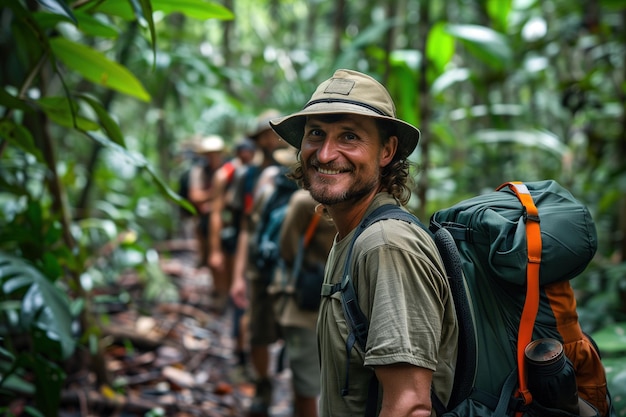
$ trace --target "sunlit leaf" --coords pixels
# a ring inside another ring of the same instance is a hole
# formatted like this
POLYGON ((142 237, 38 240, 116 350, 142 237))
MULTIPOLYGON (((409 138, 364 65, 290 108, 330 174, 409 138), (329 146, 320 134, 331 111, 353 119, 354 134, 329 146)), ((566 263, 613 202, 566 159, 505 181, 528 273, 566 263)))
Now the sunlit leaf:
POLYGON ((500 69, 504 68, 512 63, 513 53, 504 35, 490 28, 477 25, 460 25, 450 24, 445 26, 445 30, 464 44, 469 52, 482 61, 493 68, 500 69))
POLYGON ((79 73, 87 79, 95 83, 121 92, 145 101, 150 101, 150 96, 141 83, 127 68, 107 58, 101 53, 82 44, 76 43, 64 38, 58 37, 50 40, 50 45, 55 56, 59 59, 69 68, 79 73))
POLYGON ((169 187, 154 171, 148 164, 145 168, 157 185, 162 192, 164 194, 171 200, 176 203, 182 206, 190 212, 192 213, 196 213, 196 210, 190 202, 183 198, 176 192, 169 187))
POLYGON ((484 144, 501 143, 515 143, 519 145, 544 149, 556 154, 562 156, 568 152, 567 146, 560 141, 556 135, 545 131, 531 130, 480 130, 471 135, 476 141, 484 144))
POLYGON ((42 12, 36 12, 32 14, 33 20, 43 29, 53 29, 57 25, 62 22, 70 23, 71 24, 75 24, 75 21, 64 15, 54 14, 42 12))
POLYGON ((217 2, 201 0, 152 0, 153 11, 161 11, 167 13, 179 12, 191 18, 202 20, 211 19, 229 20, 235 18, 232 12, 217 2))
POLYGON ((148 164, 146 158, 141 154, 136 152, 132 152, 128 150, 116 143, 110 140, 109 138, 95 132, 85 132, 87 136, 104 146, 112 150, 119 152, 121 156, 125 158, 132 164, 136 167, 142 168, 148 164))
POLYGON ((81 116, 76 113, 76 104, 64 97, 44 97, 37 101, 41 108, 46 114, 50 120, 62 126, 69 128, 77 128, 83 130, 95 130, 99 129, 99 125, 96 123, 81 116))
POLYGON ((490 18, 490 21, 494 23, 494 27, 498 30, 505 33, 508 27, 509 15, 512 5, 512 0, 487 0, 486 5, 486 9, 488 14, 490 18))
POLYGON ((38 3, 45 9, 55 14, 61 15, 67 18, 76 23, 76 19, 70 7, 66 3, 65 1, 61 0, 37 0, 38 3))
POLYGON ((434 24, 429 33, 426 45, 426 54, 428 61, 434 68, 436 75, 441 74, 445 69, 454 55, 454 40, 452 36, 444 30, 445 24, 441 22, 434 24))
POLYGON ((154 57, 156 57, 156 36, 154 24, 152 4, 151 0, 130 0, 130 2, 136 15, 144 26, 147 26, 149 30, 153 54, 154 57))
MULTIPOLYGON (((229 20, 234 18, 233 13, 219 3, 202 0, 154 0, 151 2, 153 12, 159 11, 167 14, 178 12, 190 18, 201 20, 214 19, 229 20)), ((108 0, 97 5, 97 11, 102 13, 114 15, 122 18, 126 20, 135 20, 136 16, 128 0, 108 0)))
POLYGON ((418 114, 415 110, 419 107, 416 100, 419 100, 417 77, 417 68, 413 68, 403 60, 397 60, 398 55, 394 55, 393 65, 388 82, 388 88, 396 103, 396 111, 399 118, 415 125, 419 125, 418 114))
POLYGON ((170 188, 155 172, 143 155, 133 152, 131 152, 100 134, 88 132, 86 135, 106 147, 110 149, 118 152, 137 168, 144 169, 152 178, 158 187, 165 196, 174 202, 182 206, 192 213, 196 213, 196 211, 192 204, 187 200, 183 198, 175 191, 170 188))
POLYGON ((441 93, 456 83, 465 81, 470 79, 471 73, 468 69, 464 68, 455 68, 446 71, 442 74, 432 83, 431 88, 432 93, 436 95, 441 93))
POLYGON ((78 96, 83 100, 87 102, 96 113, 103 129, 111 140, 120 145, 125 147, 124 137, 118 124, 111 116, 101 103, 94 98, 84 94, 78 96))
POLYGON ((519 104, 496 103, 491 105, 477 105, 468 108, 464 107, 456 109, 450 111, 449 118, 454 121, 457 121, 469 118, 485 117, 490 115, 507 116, 518 116, 522 115, 524 111, 524 107, 519 104))
POLYGON ((105 38, 117 38, 119 35, 119 29, 112 25, 96 18, 89 14, 81 11, 76 11, 75 15, 78 22, 77 25, 78 29, 85 34, 105 38))
POLYGON ((69 308, 69 302, 65 294, 45 277, 40 271, 23 260, 0 251, 0 282, 2 282, 2 289, 5 294, 9 294, 20 288, 29 287, 22 300, 21 317, 21 325, 25 328, 38 328, 45 331, 47 337, 59 343, 61 350, 62 358, 66 359, 73 353, 75 346, 75 341, 71 333, 71 326, 72 318, 69 308))
POLYGON ((14 373, 12 374, 6 375, 6 377, 2 379, 2 388, 13 391, 19 393, 32 395, 35 391, 34 385, 32 383, 25 380, 19 376, 14 373))

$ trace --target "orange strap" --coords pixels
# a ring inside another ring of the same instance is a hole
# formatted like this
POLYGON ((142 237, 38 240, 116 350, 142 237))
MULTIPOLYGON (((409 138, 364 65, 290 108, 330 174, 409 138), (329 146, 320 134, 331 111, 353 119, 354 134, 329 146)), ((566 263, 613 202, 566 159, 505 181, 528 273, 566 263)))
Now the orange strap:
POLYGON ((304 238, 304 247, 306 248, 308 245, 314 234, 316 228, 318 224, 321 217, 321 215, 316 211, 313 215, 305 233, 304 238))
POLYGON ((534 325, 538 311, 540 295, 539 290, 539 277, 542 248, 539 214, 528 188, 521 182, 506 182, 495 190, 499 190, 507 186, 513 191, 524 207, 524 219, 526 226, 527 250, 528 255, 527 276, 527 291, 518 333, 517 350, 517 357, 519 388, 519 395, 527 405, 532 402, 532 396, 527 387, 526 369, 524 359, 524 349, 531 342, 534 325))

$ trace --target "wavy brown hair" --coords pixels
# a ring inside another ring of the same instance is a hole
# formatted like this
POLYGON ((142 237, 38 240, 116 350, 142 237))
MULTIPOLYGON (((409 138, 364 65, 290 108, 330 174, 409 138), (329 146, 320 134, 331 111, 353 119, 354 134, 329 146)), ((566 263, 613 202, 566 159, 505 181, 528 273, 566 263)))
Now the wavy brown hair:
MULTIPOLYGON (((405 157, 401 157, 397 151, 391 162, 381 170, 381 187, 390 194, 403 205, 407 204, 411 195, 411 190, 409 182, 413 180, 409 175, 409 160, 405 157)), ((375 118, 377 128, 382 144, 386 144, 391 136, 395 136, 396 132, 395 125, 389 120, 375 118)), ((303 177, 303 171, 301 161, 301 155, 299 151, 298 156, 298 162, 292 169, 288 176, 295 181, 300 187, 304 188, 303 177)), ((340 115, 333 114, 323 118, 329 122, 340 120, 345 115, 340 115)))

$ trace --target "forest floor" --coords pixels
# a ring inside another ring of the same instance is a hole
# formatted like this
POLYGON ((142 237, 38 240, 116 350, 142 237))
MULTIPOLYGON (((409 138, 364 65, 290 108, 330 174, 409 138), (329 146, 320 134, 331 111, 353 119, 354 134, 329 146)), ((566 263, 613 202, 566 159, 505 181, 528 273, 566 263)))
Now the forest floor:
MULTIPOLYGON (((110 303, 104 315, 108 320, 102 339, 105 349, 105 367, 112 380, 111 385, 96 387, 92 373, 82 367, 72 374, 68 374, 68 381, 62 397, 60 417, 135 417, 244 416, 254 394, 253 373, 249 365, 244 367, 238 365, 234 350, 235 342, 232 336, 233 308, 228 305, 225 311, 217 311, 211 304, 211 276, 207 268, 196 268, 196 255, 191 241, 163 243, 166 250, 161 249, 160 266, 178 291, 178 302, 145 303, 145 289, 135 272, 123 277, 110 289, 111 300, 125 300, 110 303), (119 294, 129 294, 126 299, 119 294)), ((280 358, 281 342, 271 346, 273 366, 274 401, 270 411, 272 417, 286 417, 291 415, 291 391, 290 372, 280 358)))

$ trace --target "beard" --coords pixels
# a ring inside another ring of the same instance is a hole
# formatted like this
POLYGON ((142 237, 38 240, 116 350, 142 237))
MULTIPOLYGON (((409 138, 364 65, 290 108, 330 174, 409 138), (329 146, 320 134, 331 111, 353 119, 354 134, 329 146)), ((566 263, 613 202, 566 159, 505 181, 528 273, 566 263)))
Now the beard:
POLYGON ((314 185, 310 180, 310 176, 305 172, 303 179, 303 187, 310 192, 311 196, 318 202, 326 206, 330 206, 342 203, 356 202, 371 193, 373 189, 377 188, 379 185, 377 176, 372 176, 365 178, 357 178, 352 175, 350 184, 347 189, 339 191, 332 189, 336 186, 334 180, 318 180, 314 185))

